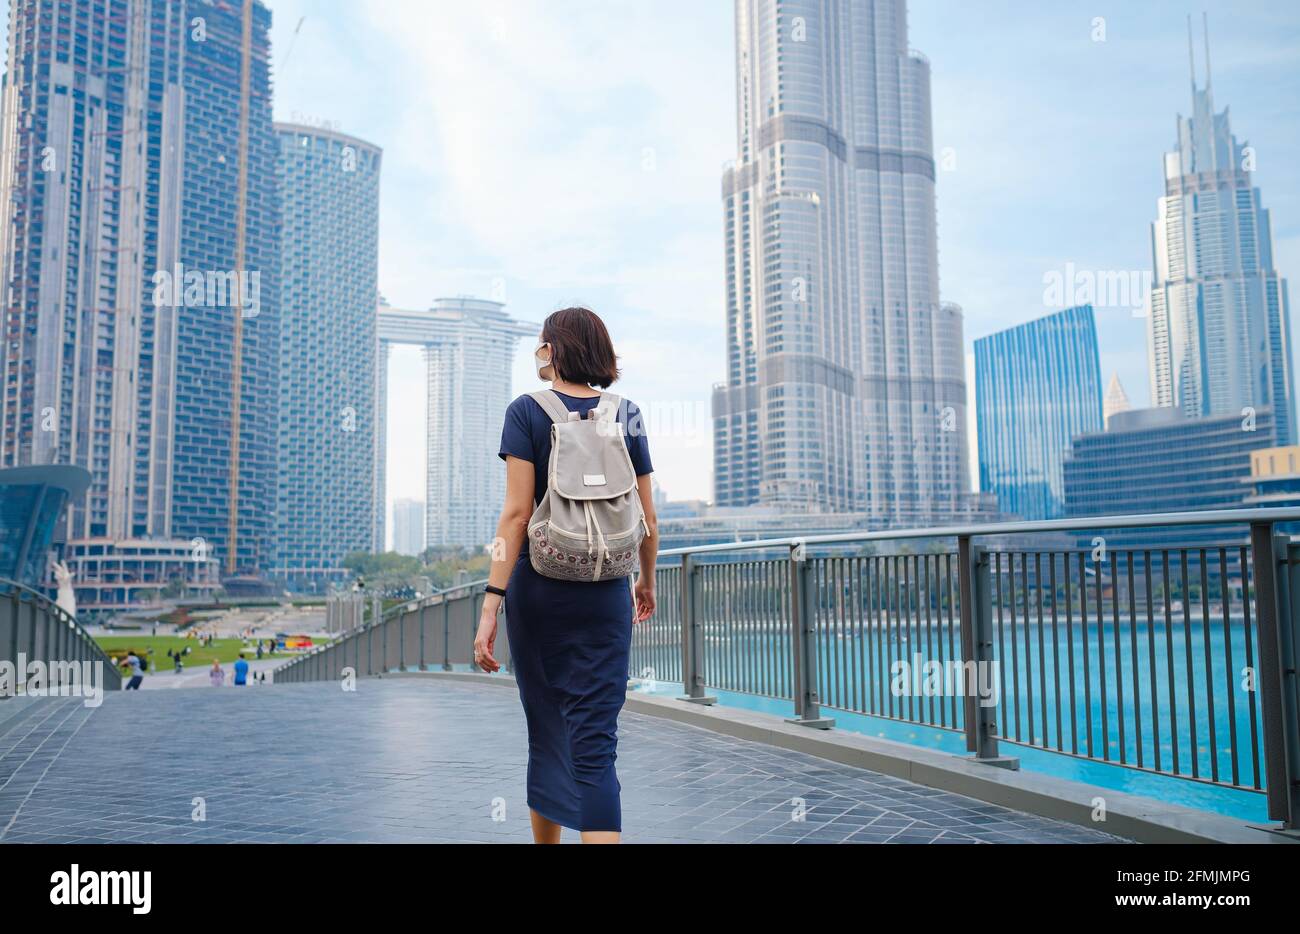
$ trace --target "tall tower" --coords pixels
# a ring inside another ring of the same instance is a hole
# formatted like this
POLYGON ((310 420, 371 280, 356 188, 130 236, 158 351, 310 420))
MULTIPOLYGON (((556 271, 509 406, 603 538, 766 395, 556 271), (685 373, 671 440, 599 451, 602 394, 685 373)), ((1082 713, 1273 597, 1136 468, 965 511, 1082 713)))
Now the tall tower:
POLYGON ((230 563, 237 570, 264 568, 273 509, 278 247, 268 56, 271 13, 261 0, 214 4, 200 0, 109 0, 93 4, 12 0, 0 139, 0 253, 4 293, 3 388, 0 392, 0 450, 5 465, 68 463, 86 467, 93 477, 86 497, 69 511, 69 553, 95 557, 81 572, 146 585, 176 572, 175 561, 226 559, 233 527, 239 543, 230 563))
POLYGON ((723 176, 726 263, 727 381, 714 389, 715 501, 722 506, 768 505, 789 510, 869 512, 877 524, 925 522, 951 516, 965 504, 967 492, 966 403, 960 308, 939 303, 934 163, 931 133, 929 64, 922 55, 908 50, 905 0, 736 0, 737 159, 723 176))
MULTIPOLYGON (((512 319, 500 302, 462 296, 436 299, 428 311, 401 310, 381 303, 378 309, 380 412, 385 414, 388 359, 392 344, 421 345, 426 363, 426 485, 424 546, 484 546, 493 538, 505 489, 505 474, 497 455, 504 414, 511 400, 511 372, 517 340, 537 338, 541 326, 512 319)), ((384 474, 387 430, 381 414, 379 476, 384 474)))
POLYGON ((1152 235, 1154 273, 1148 345, 1154 406, 1179 406, 1188 417, 1239 414, 1248 409, 1271 407, 1279 445, 1295 443, 1296 436, 1288 304, 1286 283, 1273 266, 1270 213, 1261 206, 1260 190, 1252 185, 1255 152, 1231 133, 1228 109, 1214 112, 1207 31, 1205 46, 1206 80, 1204 89, 1197 88, 1189 18, 1192 107, 1191 117, 1178 116, 1176 147, 1164 155, 1165 195, 1159 200, 1152 235))
POLYGON ((279 460, 276 505, 274 576, 308 589, 342 573, 341 561, 348 553, 371 551, 374 522, 374 450, 377 443, 376 395, 378 220, 381 150, 367 142, 326 129, 276 123, 279 146, 278 174, 282 223, 279 390, 279 460))

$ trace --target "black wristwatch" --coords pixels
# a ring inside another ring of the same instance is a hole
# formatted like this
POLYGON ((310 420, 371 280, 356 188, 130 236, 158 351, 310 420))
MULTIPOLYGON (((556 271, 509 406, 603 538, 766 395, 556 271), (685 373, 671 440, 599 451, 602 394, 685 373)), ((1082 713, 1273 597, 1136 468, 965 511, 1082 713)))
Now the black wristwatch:
POLYGON ((484 589, 486 593, 496 594, 502 597, 506 596, 506 591, 504 588, 500 588, 490 584, 487 584, 484 589))

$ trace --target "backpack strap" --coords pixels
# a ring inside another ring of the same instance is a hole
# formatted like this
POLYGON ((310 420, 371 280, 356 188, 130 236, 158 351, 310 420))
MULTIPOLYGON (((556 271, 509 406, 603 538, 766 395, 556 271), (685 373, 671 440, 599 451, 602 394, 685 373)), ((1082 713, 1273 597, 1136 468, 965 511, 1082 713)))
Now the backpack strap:
POLYGON ((569 411, 557 395, 550 389, 531 392, 529 394, 541 407, 554 423, 561 423, 569 420, 569 411))
POLYGON ((617 421, 619 411, 623 401, 620 395, 612 393, 601 391, 597 406, 602 412, 601 418, 605 421, 617 421))

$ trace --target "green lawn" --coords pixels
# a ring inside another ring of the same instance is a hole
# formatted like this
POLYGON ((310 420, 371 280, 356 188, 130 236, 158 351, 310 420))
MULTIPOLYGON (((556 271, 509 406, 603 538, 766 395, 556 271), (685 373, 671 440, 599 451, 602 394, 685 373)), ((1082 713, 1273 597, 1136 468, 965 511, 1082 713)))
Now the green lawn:
MULTIPOLYGON (((249 661, 256 660, 256 648, 246 648, 244 640, 237 638, 218 638, 209 646, 204 646, 196 639, 191 639, 181 636, 116 635, 99 637, 95 640, 106 653, 118 660, 124 659, 127 651, 133 651, 142 658, 148 658, 151 662, 151 670, 168 671, 174 669, 174 660, 167 656, 168 650, 183 651, 186 646, 192 647, 190 654, 182 657, 183 667, 190 668, 198 666, 209 667, 214 659, 219 660, 224 667, 236 660, 241 650, 249 661)), ((264 653, 263 658, 291 658, 293 653, 278 651, 269 656, 264 653)))

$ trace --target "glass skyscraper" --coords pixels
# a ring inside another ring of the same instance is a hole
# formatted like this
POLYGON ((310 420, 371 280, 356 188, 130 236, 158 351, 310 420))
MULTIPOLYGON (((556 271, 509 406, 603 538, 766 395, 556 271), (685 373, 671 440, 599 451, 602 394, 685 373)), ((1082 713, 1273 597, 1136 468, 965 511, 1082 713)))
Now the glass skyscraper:
POLYGON ((1066 514, 1062 466, 1074 436, 1101 431, 1104 425, 1099 357, 1093 308, 1079 305, 977 340, 974 346, 980 491, 996 495, 1000 511, 1031 520, 1060 518, 1066 514))
POLYGON ((737 161, 724 175, 727 379, 713 390, 715 500, 718 506, 766 505, 792 511, 863 512, 879 525, 941 521, 968 506, 966 400, 960 309, 940 302, 938 290, 934 160, 931 133, 929 62, 908 48, 905 0, 736 0, 737 161))
POLYGON ((1215 113, 1206 38, 1206 87, 1198 89, 1192 61, 1192 116, 1178 118, 1176 147, 1164 155, 1165 194, 1158 202, 1158 216, 1152 227, 1154 278, 1149 326, 1149 349, 1153 404, 1179 407, 1185 416, 1241 415, 1246 408, 1271 408, 1279 445, 1293 443, 1296 438, 1287 284, 1274 268, 1269 212, 1262 207, 1260 192, 1251 182, 1256 154, 1232 135, 1227 109, 1215 113))
POLYGON ((377 343, 376 312, 381 151, 370 143, 326 129, 276 123, 279 145, 278 175, 282 223, 279 390, 279 464, 276 505, 274 576, 306 590, 347 573, 340 565, 345 554, 372 551, 375 525, 375 447, 378 440, 376 374, 377 343))
MULTIPOLYGON (((1175 406, 1124 411, 1112 416, 1106 431, 1076 436, 1064 464, 1065 518, 1165 513, 1242 508, 1254 493, 1251 464, 1256 452, 1275 447, 1275 427, 1270 409, 1259 409, 1248 423, 1238 414, 1188 419, 1175 406)), ((1093 537, 1103 537, 1109 548, 1167 548, 1228 543, 1238 544, 1244 539, 1244 529, 1219 526, 1181 526, 1173 528, 1090 530, 1078 540, 1081 547, 1089 547, 1093 537)), ((1194 569, 1198 564, 1198 550, 1189 547, 1185 556, 1194 569)), ((1229 561, 1237 561, 1235 549, 1228 549, 1229 561)), ((1220 558, 1211 550, 1209 560, 1214 563, 1220 558)))
POLYGON ((189 0, 104 0, 93 5, 12 0, 0 134, 0 251, 6 300, 1 447, 4 464, 70 463, 91 471, 91 488, 69 511, 69 553, 95 557, 82 572, 130 578, 137 571, 112 562, 115 550, 145 561, 151 540, 168 556, 183 542, 199 567, 216 555, 234 572, 259 571, 268 559, 275 465, 278 237, 268 55, 271 13, 260 0, 221 4, 189 0))

